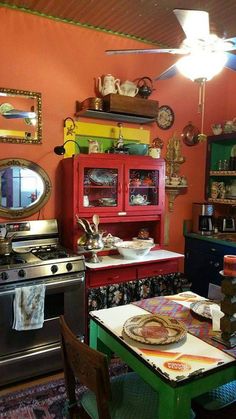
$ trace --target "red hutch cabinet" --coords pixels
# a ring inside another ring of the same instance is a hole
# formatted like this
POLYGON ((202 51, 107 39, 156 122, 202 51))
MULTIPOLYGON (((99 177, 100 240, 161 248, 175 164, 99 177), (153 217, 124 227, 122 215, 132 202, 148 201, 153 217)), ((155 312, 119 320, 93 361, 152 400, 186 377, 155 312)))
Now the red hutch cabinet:
MULTIPOLYGON (((130 240, 138 235, 140 228, 147 228, 156 245, 156 249, 163 246, 163 226, 165 181, 165 162, 161 159, 157 159, 147 156, 135 156, 116 154, 100 154, 78 155, 61 161, 61 173, 63 196, 61 211, 61 224, 63 245, 77 252, 79 238, 84 234, 78 225, 76 215, 91 221, 94 214, 98 214, 100 219, 100 230, 125 240, 130 240)), ((164 293, 179 292, 185 285, 178 273, 180 255, 173 253, 170 258, 164 254, 162 258, 154 255, 152 260, 144 261, 136 261, 126 264, 111 263, 113 259, 108 257, 117 250, 104 248, 100 254, 103 254, 102 265, 94 263, 86 263, 86 294, 87 308, 85 313, 86 319, 90 310, 109 307, 113 305, 122 304, 142 298, 146 295, 150 297, 164 293), (110 262, 106 265, 107 255, 110 262)))
POLYGON ((133 156, 121 154, 100 154, 79 155, 62 160, 62 176, 64 195, 62 209, 62 232, 64 244, 77 252, 77 241, 83 233, 77 224, 76 215, 91 220, 94 213, 100 216, 100 229, 123 239, 128 240, 137 235, 139 230, 144 227, 149 229, 150 235, 158 245, 162 245, 163 239, 164 184, 165 166, 164 159, 154 159, 148 156, 133 156))

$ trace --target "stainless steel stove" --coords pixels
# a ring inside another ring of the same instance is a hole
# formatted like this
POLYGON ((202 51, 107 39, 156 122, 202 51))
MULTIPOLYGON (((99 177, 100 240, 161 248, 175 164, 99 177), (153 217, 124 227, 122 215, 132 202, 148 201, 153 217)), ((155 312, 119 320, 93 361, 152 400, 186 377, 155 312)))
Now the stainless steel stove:
POLYGON ((85 275, 85 266, 84 257, 73 253, 60 245, 57 221, 53 220, 43 220, 0 223, 0 234, 10 237, 12 234, 12 253, 5 255, 0 255, 0 305, 1 309, 0 322, 0 385, 6 384, 62 368, 61 360, 60 345, 59 316, 63 314, 72 329, 79 337, 83 338, 85 325, 85 293, 84 289, 85 275), (14 315, 13 310, 13 305, 16 288, 29 286, 42 283, 46 285, 44 316, 44 323, 42 328, 37 330, 17 331, 12 328, 14 315))
POLYGON ((13 252, 9 255, 0 255, 0 285, 12 282, 27 280, 34 278, 43 278, 52 275, 59 275, 81 271, 85 271, 85 268, 83 256, 76 255, 64 248, 59 243, 59 236, 57 222, 56 220, 46 220, 41 221, 32 221, 0 224, 0 233, 5 231, 8 236, 13 235, 12 244, 13 252))

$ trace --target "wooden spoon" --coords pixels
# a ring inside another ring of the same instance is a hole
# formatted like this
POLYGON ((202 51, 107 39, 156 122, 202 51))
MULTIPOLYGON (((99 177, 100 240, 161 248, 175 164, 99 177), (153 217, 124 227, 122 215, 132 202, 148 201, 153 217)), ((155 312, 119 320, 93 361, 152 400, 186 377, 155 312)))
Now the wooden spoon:
POLYGON ((100 220, 99 215, 95 214, 94 214, 92 218, 93 222, 95 226, 95 230, 97 234, 98 232, 98 228, 100 220))

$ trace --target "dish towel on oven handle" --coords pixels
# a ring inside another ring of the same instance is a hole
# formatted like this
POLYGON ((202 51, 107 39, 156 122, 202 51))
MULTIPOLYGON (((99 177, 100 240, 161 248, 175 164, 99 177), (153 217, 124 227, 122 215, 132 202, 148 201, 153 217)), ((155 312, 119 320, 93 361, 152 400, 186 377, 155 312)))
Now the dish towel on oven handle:
POLYGON ((44 284, 38 284, 40 285, 35 285, 23 287, 17 287, 15 290, 15 294, 13 306, 14 313, 14 317, 13 324, 12 328, 19 331, 25 330, 29 330, 38 329, 43 327, 44 319, 45 286, 44 284))

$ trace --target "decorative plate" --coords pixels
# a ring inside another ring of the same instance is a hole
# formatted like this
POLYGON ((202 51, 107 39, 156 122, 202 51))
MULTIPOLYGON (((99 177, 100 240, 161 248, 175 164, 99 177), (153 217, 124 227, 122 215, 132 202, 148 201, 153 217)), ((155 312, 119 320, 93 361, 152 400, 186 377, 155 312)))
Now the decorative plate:
POLYGON ((169 344, 175 342, 177 342, 185 337, 187 333, 187 331, 184 324, 175 319, 168 316, 156 315, 150 314, 145 315, 139 315, 132 317, 126 321, 123 327, 124 333, 132 339, 146 344, 169 344))
POLYGON ((215 301, 207 300, 204 300, 200 301, 194 302, 190 304, 190 309, 196 314, 204 318, 211 319, 212 319, 211 314, 211 307, 214 306, 219 307, 220 304, 215 301))
POLYGON ((166 105, 164 105, 159 108, 156 122, 157 122, 158 127, 165 130, 170 128, 173 125, 174 121, 174 113, 172 109, 168 106, 166 105))
POLYGON ((107 185, 111 185, 115 183, 115 181, 116 175, 109 170, 103 169, 91 169, 88 175, 90 180, 90 181, 97 185, 102 185, 100 186, 107 185))

